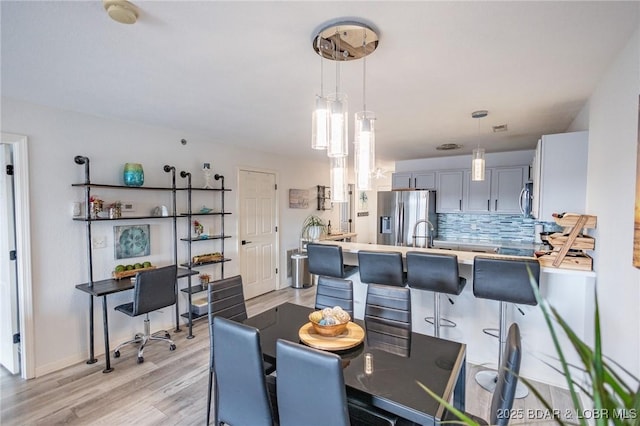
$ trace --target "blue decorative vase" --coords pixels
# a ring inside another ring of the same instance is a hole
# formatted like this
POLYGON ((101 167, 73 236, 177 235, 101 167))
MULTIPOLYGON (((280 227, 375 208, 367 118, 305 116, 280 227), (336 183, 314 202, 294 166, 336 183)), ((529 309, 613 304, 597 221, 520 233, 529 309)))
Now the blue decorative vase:
POLYGON ((127 186, 138 187, 143 185, 144 181, 144 174, 142 165, 138 163, 126 163, 124 166, 124 171, 123 175, 124 183, 127 186))

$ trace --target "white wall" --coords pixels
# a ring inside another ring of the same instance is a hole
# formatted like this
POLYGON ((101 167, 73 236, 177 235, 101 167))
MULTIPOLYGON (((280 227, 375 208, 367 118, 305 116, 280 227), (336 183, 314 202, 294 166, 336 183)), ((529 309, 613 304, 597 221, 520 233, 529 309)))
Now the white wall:
POLYGON ((640 93, 640 30, 638 30, 608 69, 590 98, 587 108, 589 116, 589 154, 587 188, 587 213, 598 216, 598 226, 595 234, 596 244, 594 267, 597 273, 597 290, 600 306, 604 353, 620 363, 638 377, 640 370, 640 310, 640 271, 632 266, 634 211, 638 141, 638 97, 640 93))
MULTIPOLYGON (((82 189, 72 188, 70 184, 84 182, 83 166, 76 165, 72 159, 77 155, 87 155, 91 161, 91 179, 93 183, 120 183, 123 163, 128 162, 141 162, 145 172, 145 185, 170 186, 170 175, 161 170, 165 163, 193 173, 193 186, 201 186, 204 181, 200 172, 203 162, 211 162, 214 172, 225 175, 225 186, 232 189, 226 200, 227 209, 233 212, 226 223, 226 232, 233 236, 226 244, 228 256, 237 260, 237 168, 243 165, 278 172, 278 206, 280 214, 280 286, 287 286, 285 250, 297 247, 301 224, 308 214, 317 213, 315 199, 311 198, 309 209, 289 209, 288 204, 289 188, 309 189, 311 197, 315 197, 315 185, 328 183, 328 160, 321 153, 309 149, 309 159, 294 159, 221 144, 194 134, 54 109, 2 98, 2 131, 27 135, 29 144, 31 220, 32 237, 34 313, 36 351, 35 358, 37 376, 88 358, 88 296, 75 289, 75 285, 87 281, 85 229, 83 222, 72 221, 70 204, 83 198, 82 189), (186 146, 179 144, 182 138, 189 140, 186 146)), ((112 310, 114 306, 131 298, 130 291, 109 297, 110 340, 112 345, 129 338, 136 331, 142 330, 142 319, 133 320, 112 310)), ((96 224, 94 233, 107 237, 108 248, 95 250, 95 279, 108 278, 115 264, 123 262, 114 260, 113 249, 113 225, 128 224, 124 222, 96 224)), ((150 220, 152 228, 152 254, 148 260, 160 265, 172 262, 170 221, 150 220)), ((121 197, 136 201, 142 211, 158 204, 171 205, 168 194, 137 191, 111 193, 107 190, 95 190, 99 195, 112 200, 121 197)), ((174 309, 168 309, 164 313, 152 315, 152 328, 172 327, 174 309)), ((102 317, 99 301, 96 301, 96 354, 102 354, 102 317)), ((239 262, 235 260, 224 265, 226 276, 239 272, 239 262)), ((186 261, 185 246, 179 244, 179 260, 186 261)), ((186 223, 180 221, 178 232, 186 233, 186 223)), ((334 211, 322 214, 333 220, 334 211)), ((184 331, 177 339, 177 345, 185 335, 184 331)), ((178 187, 185 181, 178 177, 178 187)))

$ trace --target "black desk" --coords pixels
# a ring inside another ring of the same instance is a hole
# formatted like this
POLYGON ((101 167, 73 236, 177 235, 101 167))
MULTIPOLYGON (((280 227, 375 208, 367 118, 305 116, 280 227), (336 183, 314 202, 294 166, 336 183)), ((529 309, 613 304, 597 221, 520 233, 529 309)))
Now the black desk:
MULTIPOLYGON (((466 365, 466 345, 460 343, 411 332, 411 338, 404 341, 404 348, 399 339, 377 336, 372 333, 366 333, 364 343, 351 350, 338 352, 343 357, 345 383, 349 394, 370 396, 372 405, 417 423, 427 425, 435 424, 444 417, 445 409, 415 383, 419 381, 446 400, 450 400, 452 395, 455 407, 464 410, 466 365), (365 375, 364 366, 364 353, 373 354, 373 372, 365 375)), ((276 353, 276 342, 278 338, 300 343, 298 335, 299 328, 308 321, 308 314, 314 309, 286 303, 243 321, 259 329, 262 349, 265 360, 277 366, 276 353)), ((355 322, 366 328, 364 321, 356 320, 355 322)))
MULTIPOLYGON (((97 361, 94 356, 93 297, 102 297, 104 338, 105 354, 105 368, 102 373, 107 373, 112 371, 110 360, 108 320, 107 305, 107 295, 133 289, 134 285, 130 278, 124 278, 120 280, 114 279, 99 280, 92 283, 87 283, 76 285, 77 289, 82 291, 91 295, 89 312, 90 330, 90 355, 87 363, 93 363, 97 361)), ((191 275, 196 275, 200 272, 182 268, 178 268, 177 279, 191 275)))

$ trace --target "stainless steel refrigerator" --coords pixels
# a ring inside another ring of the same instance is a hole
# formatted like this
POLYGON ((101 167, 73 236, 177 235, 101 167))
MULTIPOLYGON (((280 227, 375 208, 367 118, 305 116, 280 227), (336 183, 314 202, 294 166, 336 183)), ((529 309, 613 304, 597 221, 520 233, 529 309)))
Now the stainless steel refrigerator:
POLYGON ((422 247, 427 247, 432 240, 437 236, 437 216, 435 210, 436 191, 422 190, 414 191, 378 191, 377 209, 378 217, 378 225, 377 244, 411 246, 422 247), (433 226, 433 230, 427 221, 433 226))

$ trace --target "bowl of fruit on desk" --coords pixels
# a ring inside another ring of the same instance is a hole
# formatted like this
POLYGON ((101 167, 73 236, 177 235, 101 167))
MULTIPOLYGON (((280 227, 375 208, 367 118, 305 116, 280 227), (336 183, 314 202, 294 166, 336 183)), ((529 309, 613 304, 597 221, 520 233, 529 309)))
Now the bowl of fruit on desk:
POLYGON ((115 279, 120 279, 135 276, 139 272, 147 270, 155 269, 156 267, 151 264, 151 262, 145 261, 147 262, 124 265, 121 264, 116 266, 112 274, 115 279))

